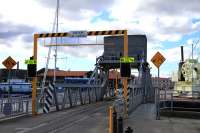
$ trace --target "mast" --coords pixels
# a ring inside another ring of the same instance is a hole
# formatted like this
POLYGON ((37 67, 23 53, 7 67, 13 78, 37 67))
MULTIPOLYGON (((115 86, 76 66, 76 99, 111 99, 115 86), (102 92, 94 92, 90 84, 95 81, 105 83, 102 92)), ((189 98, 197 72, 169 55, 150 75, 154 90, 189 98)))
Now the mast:
MULTIPOLYGON (((53 81, 54 85, 56 81, 56 77, 57 65, 57 50, 58 46, 57 48, 58 40, 58 39, 56 36, 56 41, 55 52, 55 56, 54 54, 55 59, 55 63, 54 66, 55 64, 54 69, 54 77, 53 81)), ((57 4, 56 13, 56 33, 58 33, 59 27, 58 28, 58 24, 59 20, 58 22, 59 16, 59 5, 60 1, 58 0, 57 0, 57 4)))

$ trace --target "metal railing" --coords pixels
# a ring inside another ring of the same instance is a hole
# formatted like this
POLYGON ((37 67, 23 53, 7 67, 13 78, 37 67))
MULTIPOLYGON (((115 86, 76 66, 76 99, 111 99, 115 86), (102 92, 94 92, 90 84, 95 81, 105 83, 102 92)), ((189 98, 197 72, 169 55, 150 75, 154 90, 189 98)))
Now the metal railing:
POLYGON ((23 115, 27 115, 29 112, 30 111, 29 108, 31 100, 29 96, 25 95, 18 95, 16 96, 4 96, 0 98, 0 120, 5 119, 13 118, 19 116, 23 115))
POLYGON ((176 111, 181 112, 189 112, 191 113, 200 112, 200 92, 198 91, 185 91, 167 90, 159 90, 157 87, 156 96, 156 103, 155 101, 156 109, 156 118, 159 119, 160 119, 160 112, 165 111, 165 110, 168 111, 172 112, 176 111))
POLYGON ((200 103, 200 91, 184 91, 168 90, 160 90, 160 94, 159 94, 160 96, 159 97, 160 101, 173 101, 171 100, 180 101, 199 101, 200 103))
MULTIPOLYGON (((57 83, 59 84, 56 84, 56 87, 60 87, 64 88, 60 91, 58 91, 56 92, 56 96, 58 101, 57 102, 58 105, 61 110, 69 108, 80 105, 88 104, 103 100, 103 97, 104 93, 102 89, 102 86, 98 85, 85 85, 61 84, 57 83)), ((42 103, 41 101, 37 104, 39 104, 39 111, 42 107, 43 108, 44 104, 43 106, 44 100, 42 103)), ((51 109, 51 111, 55 110, 55 103, 53 103, 51 109)), ((54 100, 53 100, 54 102, 56 101, 54 100)))
POLYGON ((143 92, 143 88, 139 87, 140 86, 135 86, 132 88, 128 88, 130 89, 129 91, 129 95, 128 110, 129 114, 130 113, 136 109, 139 105, 143 103, 143 99, 144 97, 143 92))

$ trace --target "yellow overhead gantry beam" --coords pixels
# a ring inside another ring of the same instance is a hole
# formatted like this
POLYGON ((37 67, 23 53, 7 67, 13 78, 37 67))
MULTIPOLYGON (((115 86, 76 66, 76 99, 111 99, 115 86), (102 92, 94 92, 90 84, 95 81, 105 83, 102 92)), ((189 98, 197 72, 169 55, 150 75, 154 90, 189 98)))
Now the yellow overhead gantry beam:
MULTIPOLYGON (((127 30, 110 30, 106 31, 89 31, 87 32, 87 36, 91 36, 106 35, 124 35, 124 56, 127 57, 128 55, 128 43, 127 30)), ((58 33, 46 33, 38 34, 34 34, 34 42, 33 53, 33 57, 36 62, 38 62, 37 59, 37 42, 39 38, 57 37, 66 37, 73 36, 68 32, 62 32, 58 33)), ((36 85, 37 81, 37 77, 33 77, 32 82, 32 111, 32 115, 36 115, 37 114, 36 109, 36 91, 37 87, 36 85)), ((127 104, 127 78, 123 78, 123 81, 125 104, 127 104)), ((127 107, 127 105, 125 108, 125 112, 128 116, 127 107)))

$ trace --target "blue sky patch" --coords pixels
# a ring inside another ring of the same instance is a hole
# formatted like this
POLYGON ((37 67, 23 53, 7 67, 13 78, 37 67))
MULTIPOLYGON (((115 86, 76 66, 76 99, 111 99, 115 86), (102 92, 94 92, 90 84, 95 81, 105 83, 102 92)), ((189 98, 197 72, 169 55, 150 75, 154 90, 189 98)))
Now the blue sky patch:
POLYGON ((200 31, 196 31, 198 32, 194 32, 190 34, 187 34, 183 36, 182 37, 179 41, 176 42, 172 41, 163 41, 162 44, 164 46, 163 49, 168 49, 173 47, 182 46, 183 44, 183 46, 188 43, 186 42, 190 39, 194 39, 194 42, 196 38, 200 38, 200 31))
POLYGON ((200 22, 200 18, 196 18, 192 20, 193 25, 194 24, 200 22))
POLYGON ((110 17, 110 13, 107 11, 102 11, 100 14, 92 18, 90 22, 93 23, 97 22, 101 20, 101 21, 104 20, 102 21, 107 21, 111 22, 115 20, 115 19, 110 17))

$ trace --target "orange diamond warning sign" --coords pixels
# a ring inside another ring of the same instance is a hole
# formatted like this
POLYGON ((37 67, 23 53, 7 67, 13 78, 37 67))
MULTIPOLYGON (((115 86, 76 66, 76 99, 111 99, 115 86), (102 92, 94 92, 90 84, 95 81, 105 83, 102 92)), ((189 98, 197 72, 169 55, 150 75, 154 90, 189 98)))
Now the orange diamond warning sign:
POLYGON ((5 59, 2 63, 6 68, 10 70, 11 69, 16 65, 15 59, 14 61, 9 55, 9 57, 5 59))
POLYGON ((151 61, 158 69, 160 66, 165 60, 164 56, 159 52, 158 52, 152 57, 151 61))

